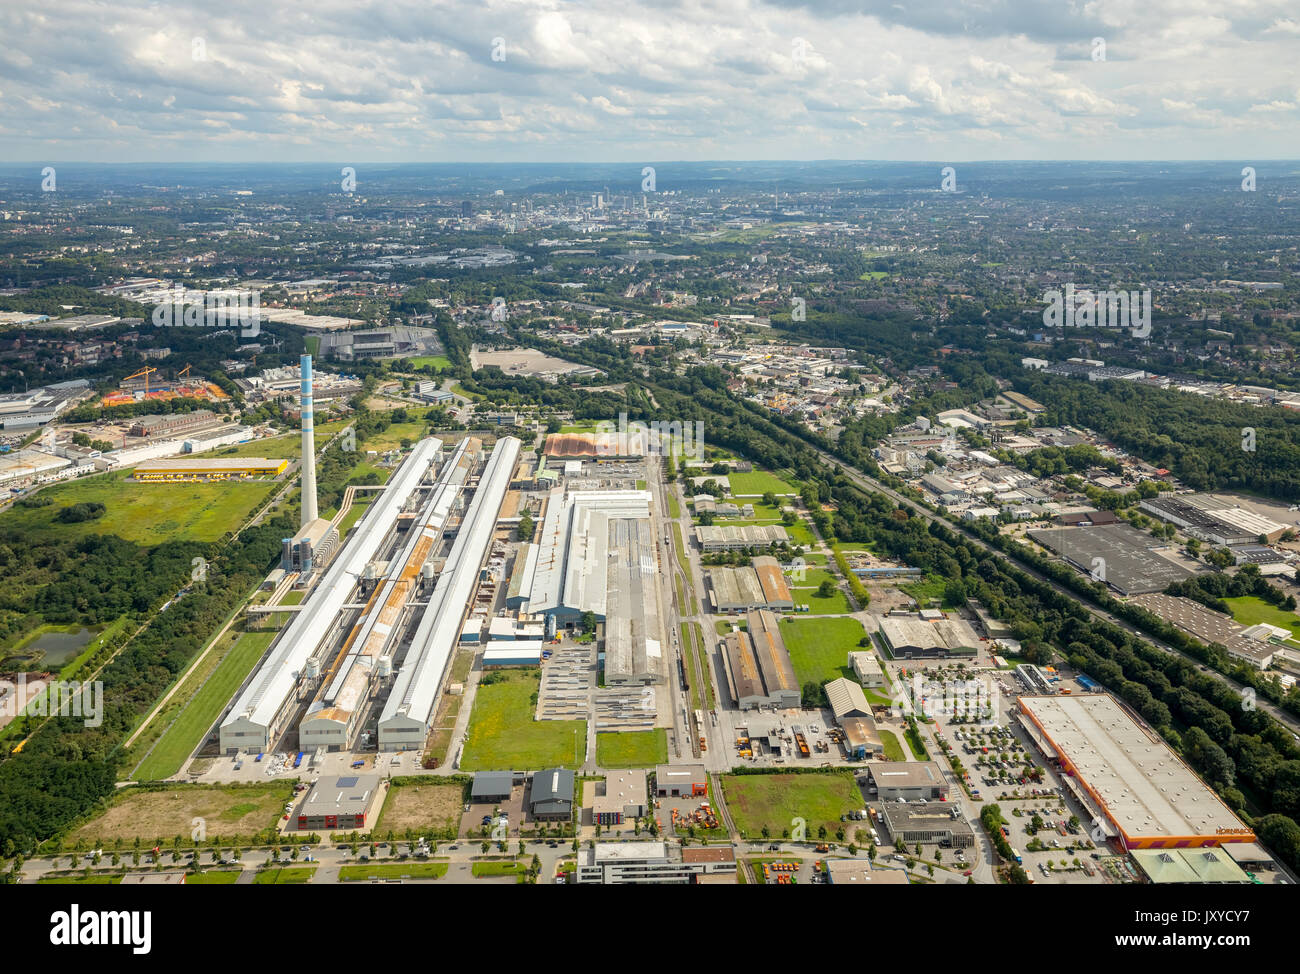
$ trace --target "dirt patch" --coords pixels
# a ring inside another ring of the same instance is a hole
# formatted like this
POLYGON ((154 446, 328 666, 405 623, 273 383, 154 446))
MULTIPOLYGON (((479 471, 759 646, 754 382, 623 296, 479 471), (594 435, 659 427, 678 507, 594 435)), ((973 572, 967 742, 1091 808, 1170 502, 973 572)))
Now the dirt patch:
POLYGON ((421 784, 395 787, 390 790, 382 812, 375 829, 375 835, 385 835, 390 831, 400 836, 409 828, 417 831, 429 829, 450 832, 456 828, 462 809, 462 787, 457 784, 421 784))
POLYGON ((292 782, 251 786, 191 786, 152 791, 129 789, 102 815, 77 829, 69 839, 74 843, 80 839, 110 843, 118 839, 130 842, 137 838, 150 842, 160 839, 169 842, 179 835, 187 842, 198 825, 193 819, 201 818, 207 838, 249 836, 276 825, 283 813, 283 806, 293 795, 292 782))

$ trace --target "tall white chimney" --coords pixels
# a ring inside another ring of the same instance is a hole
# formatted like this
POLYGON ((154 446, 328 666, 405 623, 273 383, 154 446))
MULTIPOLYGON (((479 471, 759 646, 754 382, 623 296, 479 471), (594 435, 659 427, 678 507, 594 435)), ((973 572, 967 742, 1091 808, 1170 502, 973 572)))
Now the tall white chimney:
POLYGON ((310 354, 303 354, 300 358, 301 386, 300 393, 300 402, 302 433, 301 526, 305 527, 310 522, 317 518, 317 496, 314 439, 314 427, 312 381, 312 359, 310 354))

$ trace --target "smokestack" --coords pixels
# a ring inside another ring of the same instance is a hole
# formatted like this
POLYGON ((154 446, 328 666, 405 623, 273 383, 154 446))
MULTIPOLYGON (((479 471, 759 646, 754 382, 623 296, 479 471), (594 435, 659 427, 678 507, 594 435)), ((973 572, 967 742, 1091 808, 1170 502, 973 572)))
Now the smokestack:
POLYGON ((317 497, 314 440, 314 427, 312 381, 312 359, 310 354, 303 354, 300 358, 301 386, 300 393, 300 404, 302 431, 301 526, 305 527, 317 518, 317 497))

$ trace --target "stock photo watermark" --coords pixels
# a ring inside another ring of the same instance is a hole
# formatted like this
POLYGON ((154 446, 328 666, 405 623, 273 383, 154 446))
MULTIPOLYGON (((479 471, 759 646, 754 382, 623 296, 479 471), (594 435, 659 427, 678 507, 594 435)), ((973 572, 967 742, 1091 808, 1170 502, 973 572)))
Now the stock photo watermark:
POLYGON ((1045 305, 1042 315, 1043 324, 1050 328, 1097 328, 1129 329, 1134 337, 1143 338, 1150 336, 1152 319, 1152 299, 1150 290, 1137 291, 1111 290, 1096 292, 1089 289, 1077 289, 1073 283, 1067 283, 1063 289, 1051 289, 1044 292, 1042 299, 1045 305))

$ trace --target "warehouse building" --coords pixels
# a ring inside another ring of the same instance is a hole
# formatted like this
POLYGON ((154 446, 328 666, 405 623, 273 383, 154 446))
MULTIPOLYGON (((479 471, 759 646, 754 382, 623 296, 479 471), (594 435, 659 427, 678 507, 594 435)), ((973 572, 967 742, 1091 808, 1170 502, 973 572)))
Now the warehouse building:
POLYGON ((789 654, 779 628, 779 620, 775 614, 766 610, 758 610, 747 613, 747 637, 752 643, 754 656, 769 704, 779 709, 798 709, 801 705, 801 690, 797 683, 789 654))
POLYGON ((1048 758, 1065 772, 1061 779, 1083 805, 1093 811, 1103 831, 1124 850, 1217 846, 1224 843, 1255 841, 1255 834, 1240 821, 1214 791, 1207 787, 1156 732, 1144 725, 1110 694, 1095 693, 1079 696, 1020 696, 1021 724, 1048 758))
POLYGON ((471 790, 471 801, 475 803, 499 803, 508 800, 512 791, 515 776, 513 772, 505 771, 482 771, 474 774, 471 790))
POLYGON ((979 639, 970 625, 961 619, 940 618, 934 621, 927 620, 918 615, 892 613, 880 618, 878 632, 887 650, 895 659, 934 658, 945 658, 976 655, 979 639))
POLYGON ((539 666, 542 660, 543 640, 502 640, 488 643, 482 654, 481 663, 483 669, 514 667, 539 666))
POLYGON ((540 550, 539 546, 528 543, 524 543, 519 546, 507 590, 506 607, 513 610, 521 609, 531 598, 532 583, 540 550))
POLYGON ((707 795, 707 775, 703 765, 658 765, 655 772, 655 792, 658 797, 674 797, 707 795))
POLYGON ((1265 544, 1273 544, 1287 531, 1287 526, 1242 507, 1230 498, 1209 494, 1165 494, 1139 502, 1139 508, 1184 530, 1189 536, 1221 546, 1244 545, 1256 542, 1263 537, 1265 544))
POLYGON ((662 681, 661 665, 662 655, 659 641, 651 637, 649 622, 658 618, 657 560, 652 526, 648 519, 616 519, 608 522, 608 554, 605 581, 606 592, 603 649, 604 682, 606 686, 645 685, 662 681))
POLYGON ((714 611, 718 613, 729 613, 746 612, 752 609, 767 607, 766 598, 758 575, 753 568, 710 567, 707 572, 711 584, 710 597, 714 611))
POLYGON ((846 717, 838 722, 844 734, 844 744, 849 760, 870 760, 882 758, 884 751, 882 739, 874 719, 870 717, 846 717))
POLYGON ((877 797, 883 802, 912 801, 919 799, 947 801, 949 793, 949 785, 938 763, 933 761, 917 762, 893 762, 883 765, 873 766, 870 771, 870 779, 877 793, 877 797))
POLYGON ((975 846, 975 836, 969 824, 959 816, 954 806, 942 804, 928 804, 924 805, 900 803, 883 803, 880 810, 892 842, 902 841, 908 846, 918 843, 937 843, 940 847, 967 848, 975 846))
POLYGON ((905 871, 899 869, 873 868, 870 863, 854 859, 829 859, 826 863, 826 875, 828 884, 868 886, 897 885, 910 885, 905 871))
POLYGON ((139 481, 248 479, 280 476, 289 466, 288 459, 273 459, 244 457, 202 458, 195 456, 188 456, 181 458, 146 461, 136 466, 132 476, 139 481))
POLYGON ((752 561, 752 566, 758 577, 763 595, 762 606, 774 611, 788 611, 794 609, 794 601, 778 560, 770 556, 757 556, 752 561))
POLYGON ((342 830, 349 831, 366 829, 372 823, 383 793, 378 775, 327 776, 315 783, 299 807, 296 822, 297 829, 307 831, 342 830))
POLYGON ((1169 542, 1146 535, 1126 523, 1029 531, 1028 535, 1035 541, 1057 554, 1081 572, 1107 584, 1120 594, 1126 596, 1165 590, 1172 582, 1183 580, 1191 575, 1190 570, 1158 554, 1156 550, 1170 547, 1169 542))
POLYGON ((632 430, 625 432, 589 433, 560 433, 548 435, 544 447, 544 454, 547 458, 566 460, 639 460, 648 455, 648 433, 632 430))
POLYGON ((531 816, 536 820, 566 822, 572 820, 574 803, 575 772, 567 769, 549 769, 536 772, 532 776, 528 798, 528 805, 531 816))

